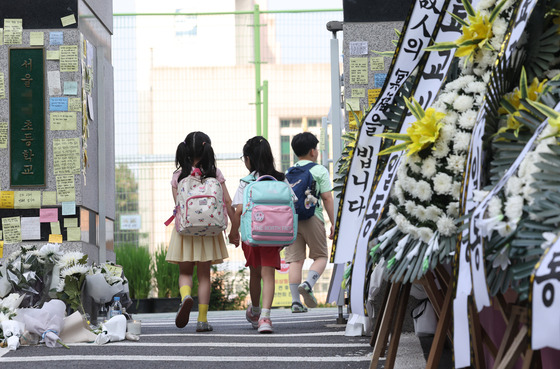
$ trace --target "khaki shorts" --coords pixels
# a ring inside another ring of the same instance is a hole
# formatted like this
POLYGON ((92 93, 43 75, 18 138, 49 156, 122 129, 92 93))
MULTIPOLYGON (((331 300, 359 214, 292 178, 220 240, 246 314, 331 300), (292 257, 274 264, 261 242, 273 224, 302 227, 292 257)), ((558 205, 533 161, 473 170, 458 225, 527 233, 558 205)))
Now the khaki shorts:
POLYGON ((298 229, 296 241, 290 246, 286 247, 285 252, 285 259, 287 263, 305 260, 306 258, 306 244, 309 248, 309 258, 315 260, 321 257, 328 257, 327 237, 324 224, 318 217, 315 216, 298 222, 298 229))

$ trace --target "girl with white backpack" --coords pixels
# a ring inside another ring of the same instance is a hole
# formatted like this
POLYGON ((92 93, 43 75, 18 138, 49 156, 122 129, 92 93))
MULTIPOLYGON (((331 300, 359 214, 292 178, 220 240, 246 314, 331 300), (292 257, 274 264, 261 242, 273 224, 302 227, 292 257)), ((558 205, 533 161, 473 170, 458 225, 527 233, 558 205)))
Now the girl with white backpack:
POLYGON ((191 294, 193 283, 193 269, 197 266, 199 311, 196 332, 213 331, 212 327, 206 319, 210 300, 211 282, 210 277, 211 265, 222 263, 228 256, 223 232, 227 225, 227 217, 233 218, 230 196, 224 183, 225 179, 220 170, 216 168, 215 157, 210 138, 202 132, 191 132, 177 147, 175 162, 177 169, 173 174, 171 182, 173 196, 176 206, 174 214, 175 222, 166 258, 167 262, 179 264, 180 273, 178 282, 182 301, 174 322, 178 328, 185 327, 188 323, 193 301, 191 294))

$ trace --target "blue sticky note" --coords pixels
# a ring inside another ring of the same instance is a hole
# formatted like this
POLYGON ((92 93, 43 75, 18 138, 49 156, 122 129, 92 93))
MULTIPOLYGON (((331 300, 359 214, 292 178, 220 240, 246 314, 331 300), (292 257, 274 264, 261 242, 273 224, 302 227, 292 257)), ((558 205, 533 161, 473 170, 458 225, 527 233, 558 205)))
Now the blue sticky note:
POLYGON ((59 31, 55 32, 50 32, 49 38, 50 44, 51 45, 63 45, 63 32, 59 31))
POLYGON ((76 205, 75 201, 71 201, 73 202, 62 202, 62 215, 75 215, 76 213, 76 205))
POLYGON ((374 88, 382 88, 387 75, 386 73, 376 73, 378 74, 374 74, 374 88))
POLYGON ((51 97, 50 100, 50 105, 49 110, 52 111, 68 111, 68 98, 66 97, 51 97))
POLYGON ((66 95, 77 95, 77 89, 78 89, 76 81, 64 81, 63 94, 66 95))

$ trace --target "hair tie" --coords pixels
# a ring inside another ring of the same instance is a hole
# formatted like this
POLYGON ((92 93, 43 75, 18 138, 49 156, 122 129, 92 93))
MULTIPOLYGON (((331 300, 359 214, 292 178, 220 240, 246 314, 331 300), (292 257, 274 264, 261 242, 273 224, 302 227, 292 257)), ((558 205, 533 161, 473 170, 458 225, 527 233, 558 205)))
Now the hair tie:
POLYGON ((202 145, 204 146, 206 143, 207 142, 203 142, 202 145))
POLYGON ((259 141, 260 144, 263 140, 262 137, 259 141))

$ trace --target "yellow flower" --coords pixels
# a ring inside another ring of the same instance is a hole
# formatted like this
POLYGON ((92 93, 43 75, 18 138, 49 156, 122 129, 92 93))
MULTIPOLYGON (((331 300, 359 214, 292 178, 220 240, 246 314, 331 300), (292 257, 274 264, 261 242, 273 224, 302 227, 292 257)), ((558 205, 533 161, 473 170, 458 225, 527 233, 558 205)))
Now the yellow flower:
POLYGON ((439 136, 439 132, 442 126, 441 120, 445 117, 445 113, 438 112, 433 108, 428 108, 425 112, 424 117, 414 123, 407 129, 407 133, 411 141, 407 146, 408 153, 406 154, 409 156, 428 147, 431 144, 435 143, 439 136))
POLYGON ((455 54, 456 57, 468 56, 469 63, 473 61, 474 53, 488 43, 489 39, 493 36, 492 27, 492 22, 490 22, 488 16, 482 16, 478 10, 474 16, 468 15, 468 26, 463 24, 462 28, 463 34, 458 40, 454 41, 458 48, 455 54))
MULTIPOLYGON (((529 111, 526 107, 521 104, 521 89, 517 86, 513 92, 509 93, 504 96, 504 100, 512 106, 516 110, 512 113, 508 114, 506 127, 502 127, 497 133, 501 133, 512 129, 517 137, 521 124, 516 118, 521 116, 520 111, 522 110, 529 111)), ((547 81, 545 78, 541 83, 535 76, 530 86, 527 87, 527 100, 536 101, 543 91, 547 81)), ((507 109, 500 107, 497 113, 503 114, 508 113, 507 109)))

